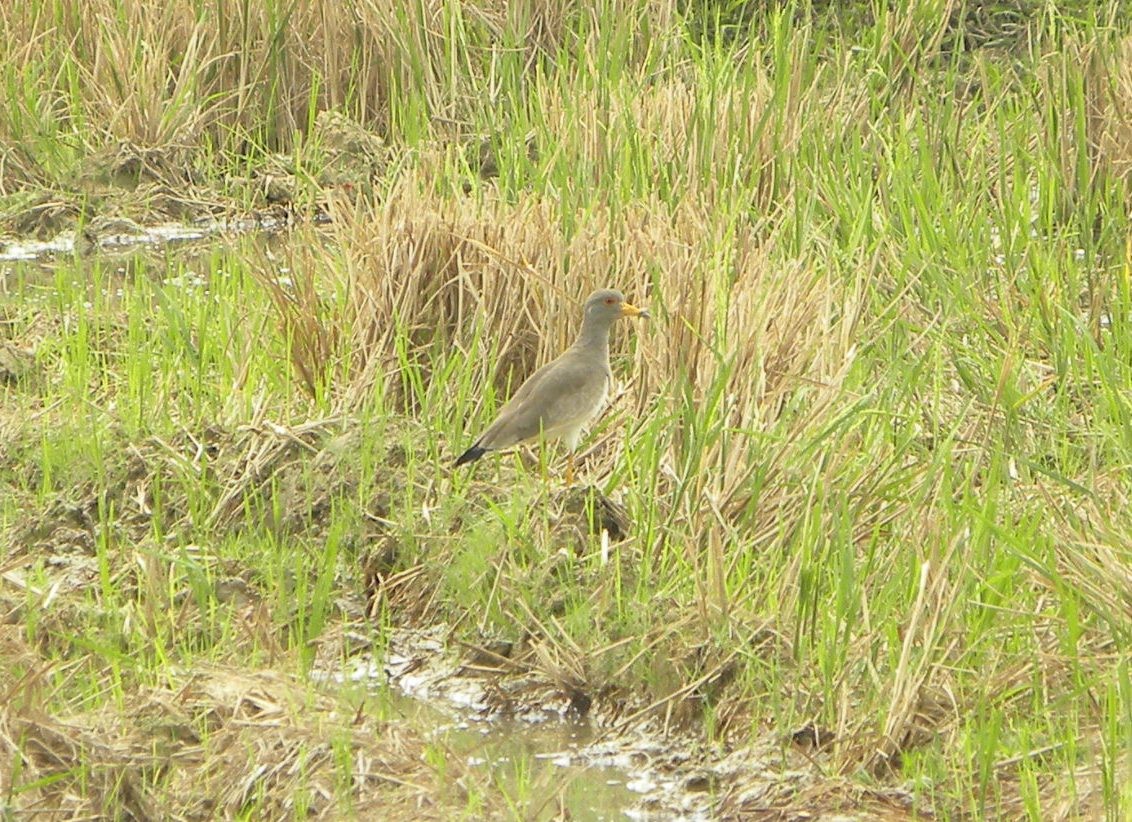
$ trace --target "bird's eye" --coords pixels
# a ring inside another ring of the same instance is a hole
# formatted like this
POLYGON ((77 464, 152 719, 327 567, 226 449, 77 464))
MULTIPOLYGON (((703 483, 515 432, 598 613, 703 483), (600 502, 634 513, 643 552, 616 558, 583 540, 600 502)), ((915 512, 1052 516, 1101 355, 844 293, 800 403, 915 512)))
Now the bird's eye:
POLYGON ((611 297, 605 299, 605 303, 608 305, 613 305, 616 303, 616 299, 611 297))

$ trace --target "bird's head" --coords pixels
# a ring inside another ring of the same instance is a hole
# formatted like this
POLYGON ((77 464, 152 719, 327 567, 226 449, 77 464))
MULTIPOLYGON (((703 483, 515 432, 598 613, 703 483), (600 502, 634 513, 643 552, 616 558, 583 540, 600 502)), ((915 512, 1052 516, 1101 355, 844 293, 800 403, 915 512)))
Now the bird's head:
POLYGON ((594 322, 610 326, 615 320, 625 317, 640 317, 648 319, 649 315, 647 310, 640 309, 627 302, 623 294, 617 290, 609 289, 594 291, 588 298, 585 305, 585 318, 587 322, 594 322))

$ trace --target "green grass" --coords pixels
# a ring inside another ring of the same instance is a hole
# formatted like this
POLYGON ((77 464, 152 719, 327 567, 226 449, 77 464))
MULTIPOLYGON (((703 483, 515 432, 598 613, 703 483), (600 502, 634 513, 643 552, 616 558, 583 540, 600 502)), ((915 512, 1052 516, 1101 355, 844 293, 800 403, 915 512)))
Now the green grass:
MULTIPOLYGON (((1119 101, 1128 94, 1127 18, 1118 7, 1020 6, 1028 36, 964 51, 942 3, 918 2, 905 16, 876 9, 848 31, 809 6, 688 20, 669 4, 495 7, 421 3, 399 11, 386 52, 314 28, 305 49, 295 40, 311 9, 268 8, 243 35, 229 28, 206 51, 249 38, 191 84, 145 82, 134 96, 99 96, 79 82, 85 52, 45 46, 25 73, 0 75, 0 92, 13 112, 0 140, 23 147, 0 192, 14 220, 34 185, 82 199, 91 212, 136 208, 69 182, 86 160, 119 137, 171 152, 173 125, 194 125, 190 149, 214 195, 247 209, 247 183, 279 149, 313 201, 330 197, 331 227, 220 242, 210 252, 58 259, 49 280, 16 263, 5 276, 1 338, 36 350, 33 375, 0 388, 1 565, 21 571, 25 589, 0 588, 35 662, 56 680, 38 704, 50 715, 120 708, 179 669, 241 662, 303 676, 344 620, 338 599, 373 594, 364 574, 375 545, 389 547, 389 573, 418 569, 412 590, 384 591, 376 635, 396 624, 447 621, 470 643, 498 637, 540 645, 524 660, 547 680, 736 745, 782 739, 810 724, 830 740, 820 766, 862 788, 912 785, 917 811, 949 816, 1122 818, 1127 812, 1132 718, 1128 470, 1132 462, 1132 350, 1128 206, 1132 130, 1119 101), (625 507, 630 535, 609 547, 609 561, 538 475, 559 470, 552 453, 530 467, 508 456, 455 472, 450 464, 526 374, 569 342, 579 296, 610 284, 653 311, 654 325, 618 329, 613 360, 626 391, 594 429, 584 476, 625 507), (352 201, 319 189, 336 154, 316 115, 331 107, 380 132, 389 152, 352 201), (217 592, 234 577, 255 594, 247 611, 217 592), (485 140, 500 174, 483 180, 477 167, 485 140), (47 117, 37 102, 52 96, 68 118, 47 117)), ((122 28, 84 46, 114 57, 92 87, 112 90, 116 73, 160 76, 146 50, 122 51, 122 28)), ((168 12, 162 43, 174 45, 205 18, 186 6, 168 12)), ((355 787, 339 772, 334 793, 361 814, 355 787)), ((341 772, 355 738, 344 731, 330 743, 341 772)), ((4 31, 39 31, 22 12, 6 11, 4 31)), ((302 779, 289 787, 297 808, 317 795, 302 779)), ((489 801, 480 785, 463 797, 469 809, 489 801)), ((829 804, 851 802, 831 778, 829 804)))

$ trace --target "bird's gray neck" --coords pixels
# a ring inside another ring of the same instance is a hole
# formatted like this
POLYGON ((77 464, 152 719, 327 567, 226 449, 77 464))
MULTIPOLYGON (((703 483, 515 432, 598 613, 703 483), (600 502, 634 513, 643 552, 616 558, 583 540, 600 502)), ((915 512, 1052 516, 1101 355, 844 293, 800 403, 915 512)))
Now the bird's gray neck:
POLYGON ((608 359, 610 326, 607 324, 585 321, 573 346, 576 349, 597 352, 608 359))

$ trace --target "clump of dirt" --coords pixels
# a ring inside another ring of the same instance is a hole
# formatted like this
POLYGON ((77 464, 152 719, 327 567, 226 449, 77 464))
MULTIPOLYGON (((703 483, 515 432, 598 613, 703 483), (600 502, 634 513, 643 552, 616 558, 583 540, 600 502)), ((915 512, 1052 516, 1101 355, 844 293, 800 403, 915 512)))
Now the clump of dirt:
POLYGON ((83 213, 83 209, 78 197, 60 192, 41 190, 20 198, 0 215, 0 229, 21 237, 33 237, 43 240, 55 236, 65 229, 76 224, 83 213))
POLYGON ((373 189, 372 182, 383 175, 390 158, 390 150, 380 134, 335 111, 324 110, 317 116, 315 131, 326 155, 324 167, 319 176, 319 182, 325 186, 351 185, 366 195, 372 194, 373 189))
POLYGON ((366 601, 365 612, 368 620, 377 620, 386 615, 392 617, 400 624, 412 625, 426 623, 436 612, 437 583, 422 563, 409 565, 405 562, 400 537, 387 533, 370 542, 361 554, 359 563, 362 591, 366 601))
POLYGON ((186 145, 169 144, 161 146, 145 146, 129 141, 121 140, 93 152, 82 161, 78 176, 80 184, 108 186, 132 191, 145 184, 160 185, 176 190, 199 184, 204 179, 197 167, 199 150, 186 145))
POLYGON ((572 487, 555 496, 552 501, 555 523, 554 530, 575 537, 576 553, 582 553, 589 545, 592 537, 604 538, 614 542, 621 541, 629 536, 631 525, 627 511, 623 506, 605 495, 594 485, 582 487, 572 487))
POLYGON ((31 373, 35 363, 35 355, 34 350, 27 349, 6 341, 0 340, 0 384, 14 385, 21 382, 31 373))

